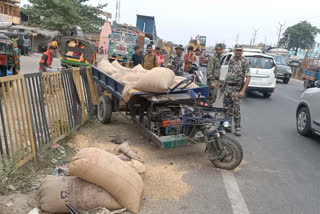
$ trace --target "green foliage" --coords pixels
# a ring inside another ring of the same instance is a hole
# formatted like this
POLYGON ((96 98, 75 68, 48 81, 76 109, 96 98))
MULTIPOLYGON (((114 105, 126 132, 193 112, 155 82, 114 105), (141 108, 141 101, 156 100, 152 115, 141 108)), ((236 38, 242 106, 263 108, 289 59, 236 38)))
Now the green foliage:
POLYGON ((280 41, 280 46, 288 48, 290 50, 294 50, 296 56, 298 49, 308 49, 312 47, 315 41, 315 38, 320 31, 317 27, 313 26, 308 22, 306 21, 302 21, 297 24, 287 28, 283 35, 283 36, 280 41))
POLYGON ((78 25, 81 27, 84 32, 93 33, 99 32, 105 20, 100 16, 103 8, 107 5, 100 5, 97 7, 91 7, 85 4, 89 0, 28 0, 32 5, 27 5, 21 9, 29 18, 28 23, 30 25, 35 25, 51 30, 57 30, 64 33, 78 25))

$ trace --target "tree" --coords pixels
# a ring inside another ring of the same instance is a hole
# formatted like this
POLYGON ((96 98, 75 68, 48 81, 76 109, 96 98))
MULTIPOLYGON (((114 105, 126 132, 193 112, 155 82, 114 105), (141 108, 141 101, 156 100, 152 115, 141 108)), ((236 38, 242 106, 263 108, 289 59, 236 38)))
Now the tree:
POLYGON ((78 25, 81 27, 84 32, 95 33, 99 32, 105 20, 99 15, 102 13, 102 9, 108 4, 100 5, 97 7, 92 7, 85 4, 88 0, 28 0, 32 4, 25 6, 20 10, 28 16, 28 25, 35 25, 51 30, 56 30, 64 33, 78 25))
POLYGON ((302 21, 297 24, 287 28, 283 35, 283 36, 280 41, 280 46, 287 48, 290 50, 294 50, 296 56, 299 49, 308 49, 312 47, 315 41, 315 38, 320 31, 317 27, 311 25, 310 23, 306 21, 302 21))

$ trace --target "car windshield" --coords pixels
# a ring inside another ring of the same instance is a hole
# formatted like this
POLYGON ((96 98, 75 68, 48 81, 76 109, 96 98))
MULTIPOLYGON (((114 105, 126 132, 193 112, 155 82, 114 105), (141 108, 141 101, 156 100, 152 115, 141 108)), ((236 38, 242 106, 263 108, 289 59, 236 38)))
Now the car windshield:
POLYGON ((260 56, 246 56, 250 63, 250 67, 252 68, 269 69, 273 68, 275 65, 273 59, 268 57, 260 56))
POLYGON ((284 58, 282 57, 284 56, 278 55, 276 56, 274 56, 275 62, 277 65, 287 65, 287 64, 284 58))
POLYGON ((115 33, 113 34, 112 35, 112 39, 115 41, 121 41, 121 35, 116 33, 115 33))

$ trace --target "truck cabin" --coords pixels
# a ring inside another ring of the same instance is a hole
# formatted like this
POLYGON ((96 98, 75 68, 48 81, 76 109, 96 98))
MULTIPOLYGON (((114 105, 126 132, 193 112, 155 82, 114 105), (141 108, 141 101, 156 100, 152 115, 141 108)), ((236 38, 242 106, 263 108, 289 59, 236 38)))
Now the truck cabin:
POLYGON ((130 61, 134 52, 134 48, 136 45, 137 40, 137 36, 134 34, 132 34, 124 32, 120 32, 114 31, 109 35, 110 41, 109 39, 109 44, 108 55, 114 59, 116 59, 119 61, 130 61))

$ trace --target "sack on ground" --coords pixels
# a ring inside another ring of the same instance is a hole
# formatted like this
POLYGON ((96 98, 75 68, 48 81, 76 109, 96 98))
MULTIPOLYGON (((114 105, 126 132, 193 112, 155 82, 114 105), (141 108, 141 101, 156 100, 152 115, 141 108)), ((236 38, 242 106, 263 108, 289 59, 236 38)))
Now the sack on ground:
POLYGON ((116 156, 108 152, 95 148, 88 148, 80 151, 73 158, 71 164, 69 165, 70 175, 79 177, 89 182, 97 185, 101 187, 112 195, 120 204, 126 208, 131 212, 136 213, 139 211, 140 201, 142 193, 143 187, 143 182, 140 176, 136 171, 121 160, 116 156))
POLYGON ((68 213, 65 204, 67 203, 80 210, 89 210, 98 207, 104 207, 111 210, 118 209, 122 207, 109 193, 100 187, 83 180, 77 177, 71 176, 47 176, 41 184, 39 193, 40 205, 41 209, 46 212, 51 213, 68 213))
POLYGON ((142 76, 134 87, 134 89, 140 90, 141 91, 150 92, 161 93, 167 91, 172 84, 173 84, 175 76, 174 72, 169 69, 165 68, 157 67, 158 68, 154 68, 146 73, 146 74, 142 76))

